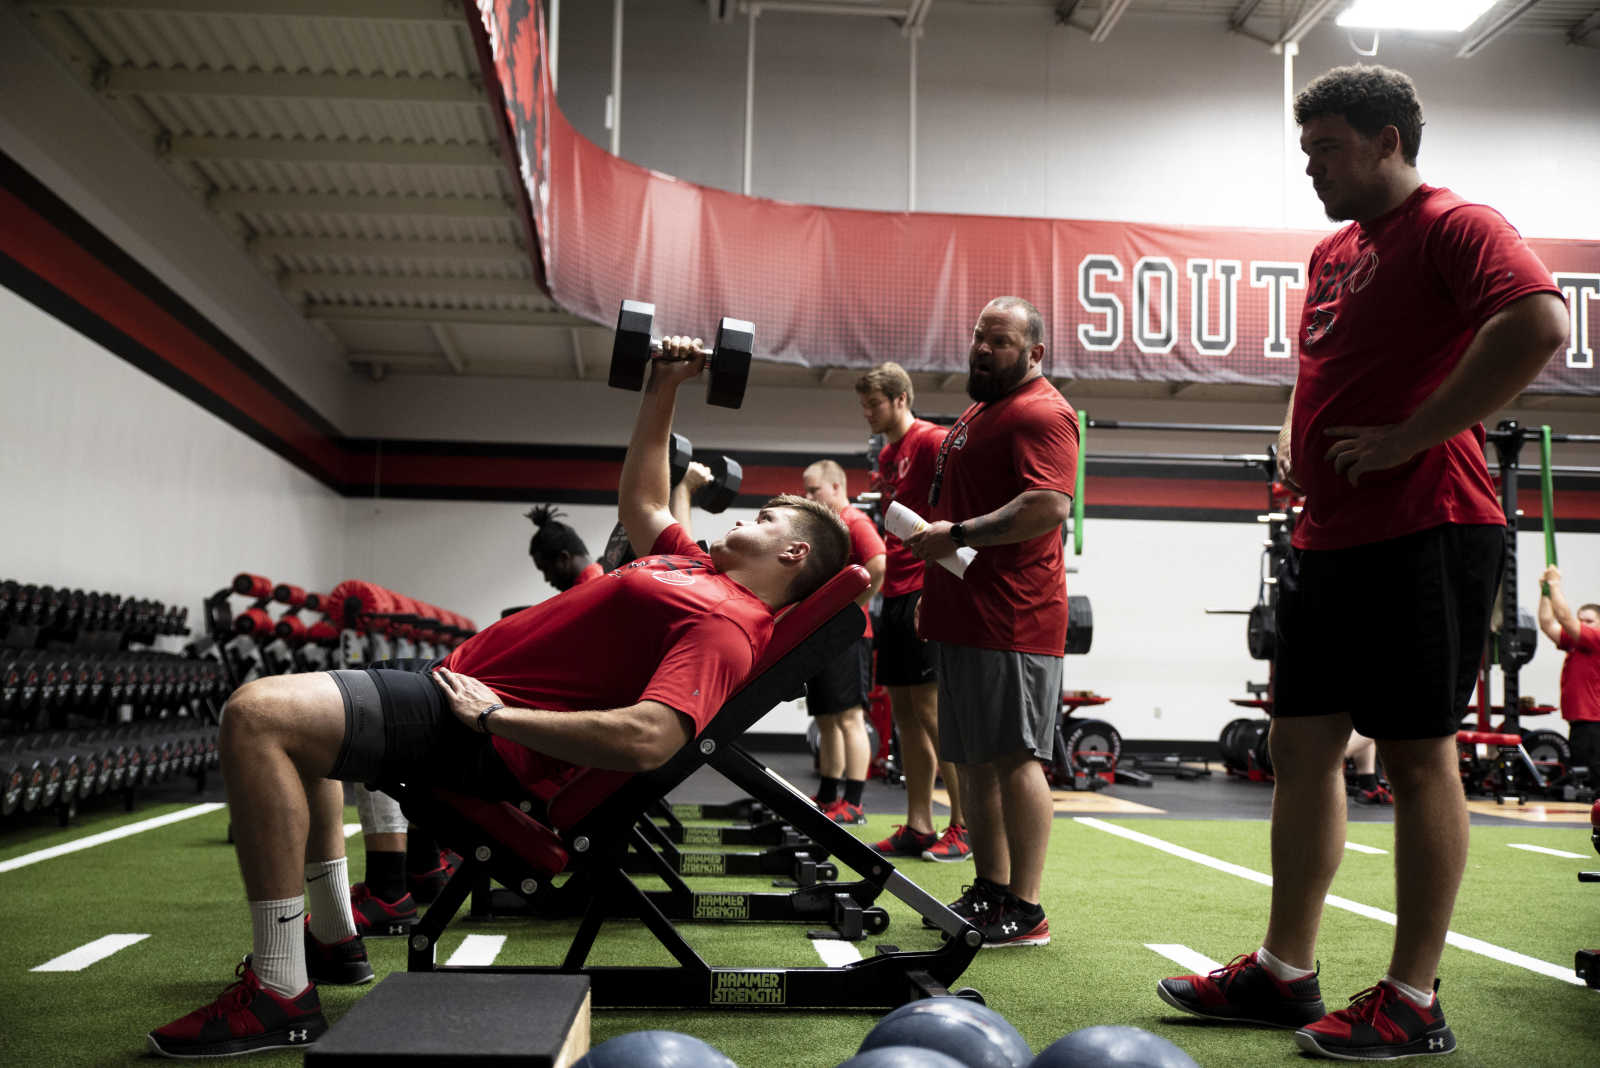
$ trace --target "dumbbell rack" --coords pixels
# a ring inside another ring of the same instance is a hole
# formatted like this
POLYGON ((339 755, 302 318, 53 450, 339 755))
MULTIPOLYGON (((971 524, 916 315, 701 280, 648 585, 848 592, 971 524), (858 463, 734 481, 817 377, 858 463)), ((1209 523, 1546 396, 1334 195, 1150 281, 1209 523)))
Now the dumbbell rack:
POLYGON ((5 581, 0 582, 0 821, 21 824, 48 812, 65 826, 89 800, 118 797, 131 810, 137 788, 188 773, 203 789, 206 770, 216 767, 215 714, 228 685, 220 663, 151 648, 159 638, 187 636, 187 609, 114 594, 5 581))

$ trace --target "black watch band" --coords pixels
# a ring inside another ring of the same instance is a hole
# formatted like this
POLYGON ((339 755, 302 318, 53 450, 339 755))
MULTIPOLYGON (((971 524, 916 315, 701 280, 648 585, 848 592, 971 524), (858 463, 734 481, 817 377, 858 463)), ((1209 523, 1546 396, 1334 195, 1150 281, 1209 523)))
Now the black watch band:
POLYGON ((958 522, 952 525, 949 531, 949 535, 953 543, 958 547, 966 547, 966 536, 963 523, 958 522))

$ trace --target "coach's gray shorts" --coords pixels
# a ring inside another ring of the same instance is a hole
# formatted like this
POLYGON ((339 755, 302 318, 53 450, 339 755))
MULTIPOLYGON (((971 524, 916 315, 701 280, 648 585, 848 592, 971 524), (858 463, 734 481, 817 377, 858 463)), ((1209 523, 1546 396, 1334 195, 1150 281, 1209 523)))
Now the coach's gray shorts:
POLYGON ((1024 748, 1041 757, 1052 754, 1055 726, 1060 713, 1063 671, 1063 656, 989 649, 935 642, 938 660, 939 759, 955 763, 983 763, 1024 748))

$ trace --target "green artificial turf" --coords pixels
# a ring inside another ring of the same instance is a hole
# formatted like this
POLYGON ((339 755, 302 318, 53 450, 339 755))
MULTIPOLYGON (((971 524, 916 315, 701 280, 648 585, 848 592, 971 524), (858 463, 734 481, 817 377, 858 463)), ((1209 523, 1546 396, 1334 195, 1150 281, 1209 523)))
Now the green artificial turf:
MULTIPOLYGON (((6 951, 0 958, 0 1043, 6 1063, 62 1065, 145 1064, 143 1033, 214 998, 249 945, 249 924, 233 854, 224 841, 228 813, 220 811, 0 874, 6 951), (148 933, 150 937, 78 973, 34 973, 28 969, 107 933, 148 933)), ((1177 942, 1220 962, 1259 945, 1269 900, 1267 887, 1119 837, 1084 822, 1061 818, 1054 825, 1043 897, 1054 939, 1050 947, 983 951, 961 979, 1012 1021, 1036 1050, 1074 1029, 1100 1023, 1130 1024, 1159 1033, 1208 1067, 1305 1063, 1287 1032, 1220 1026, 1175 1015, 1153 993, 1156 979, 1185 971, 1145 945, 1177 942)), ((1600 946, 1600 887, 1577 883, 1575 872, 1599 867, 1582 826, 1474 827, 1469 865, 1451 929, 1570 969, 1575 948, 1600 946), (1513 850, 1514 841, 1583 853, 1582 861, 1513 850)), ((1600 993, 1453 947, 1444 951, 1441 998, 1461 1046, 1449 1064, 1535 1068, 1600 1064, 1600 993)), ((828 1068, 849 1057, 876 1020, 871 1014, 842 1012, 685 1013, 596 1011, 593 1041, 645 1027, 678 1030, 706 1039, 744 1067, 828 1068)), ((1330 1008, 1382 977, 1393 929, 1382 922, 1329 907, 1320 939, 1323 991, 1330 1008)), ((685 925, 686 938, 715 965, 763 966, 820 964, 800 925, 685 925)), ((1265 822, 1117 819, 1107 821, 1261 873, 1269 870, 1265 822)), ((576 923, 509 921, 453 924, 438 950, 444 961, 467 934, 506 934, 502 963, 556 963, 576 923)), ((147 806, 134 813, 92 813, 70 829, 26 828, 0 842, 0 861, 183 806, 147 806)), ((1348 852, 1332 893, 1378 909, 1393 909, 1392 858, 1348 852)), ((595 963, 666 963, 668 958, 638 923, 609 924, 593 957, 595 963)), ((971 877, 972 867, 911 861, 903 869, 934 896, 951 900, 971 877)), ((886 897, 892 925, 875 940, 914 950, 937 944, 908 908, 886 897)), ((378 977, 405 967, 403 939, 368 941, 378 977)), ((322 989, 325 1010, 334 1021, 371 987, 322 989)), ((1386 823, 1355 823, 1349 839, 1387 850, 1391 831, 1386 823)), ((769 889, 763 880, 700 879, 701 887, 769 889)), ((249 1058, 260 1066, 298 1064, 301 1057, 287 1052, 249 1058)), ((889 831, 888 818, 877 818, 858 832, 868 841, 889 831)), ((363 860, 355 844, 351 879, 359 879, 363 860)))

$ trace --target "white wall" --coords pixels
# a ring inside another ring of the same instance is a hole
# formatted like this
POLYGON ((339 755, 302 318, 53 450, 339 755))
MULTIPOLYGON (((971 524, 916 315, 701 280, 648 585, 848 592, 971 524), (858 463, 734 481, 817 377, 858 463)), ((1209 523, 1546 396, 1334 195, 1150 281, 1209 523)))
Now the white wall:
POLYGON ((189 606, 191 626, 203 630, 202 600, 244 569, 311 589, 324 588, 343 577, 345 500, 256 442, 14 294, 0 288, 0 319, 6 339, 0 355, 0 573, 19 582, 83 588, 189 606))
MULTIPOLYGON (((1121 220, 1196 225, 1326 228, 1295 149, 1285 157, 1282 59, 1258 41, 1226 32, 1223 19, 1127 15, 1103 45, 1074 29, 1056 27, 1050 6, 935 4, 919 48, 917 210, 1121 220)), ((1425 179, 1494 204, 1529 236, 1600 238, 1593 178, 1600 156, 1600 65, 1591 49, 1569 46, 1560 34, 1509 33, 1470 60, 1456 60, 1453 48, 1398 34, 1384 34, 1376 61, 1406 70, 1417 80, 1427 122, 1420 161, 1425 179)), ((768 12, 757 23, 753 193, 860 209, 905 210, 909 44, 887 20, 768 12)), ((693 181, 735 191, 741 184, 746 19, 711 25, 696 6, 634 2, 626 4, 621 153, 632 161, 693 181)), ((561 24, 559 101, 582 134, 605 146, 604 99, 610 88, 611 5, 565 4, 561 24)), ((1329 67, 1358 61, 1344 32, 1326 23, 1305 37, 1293 71, 1296 89, 1329 67)))

